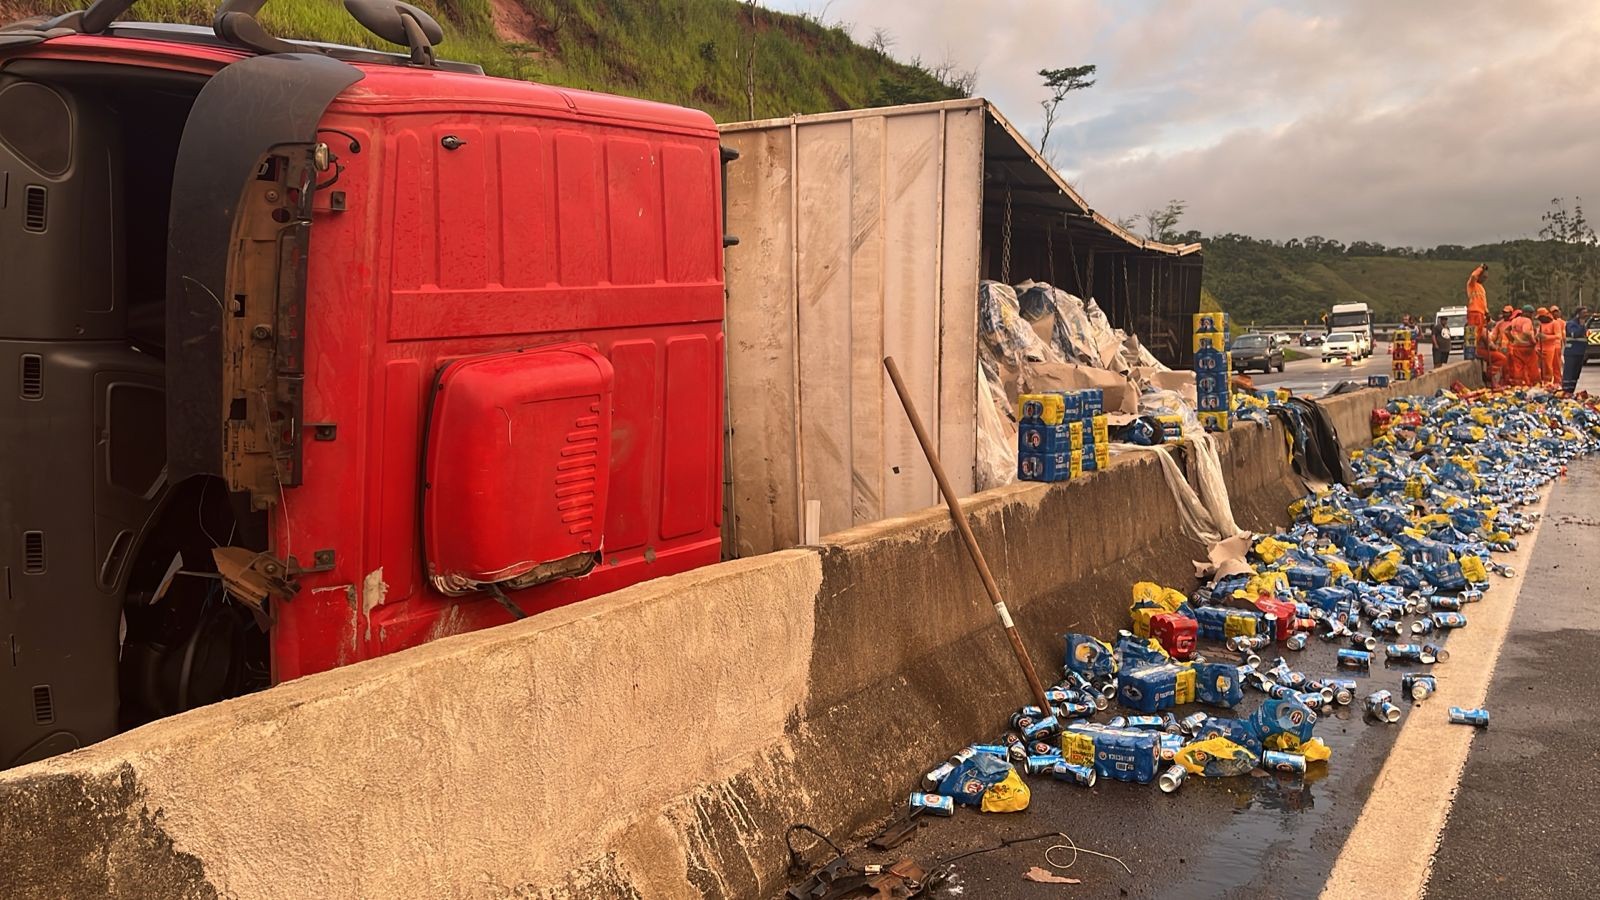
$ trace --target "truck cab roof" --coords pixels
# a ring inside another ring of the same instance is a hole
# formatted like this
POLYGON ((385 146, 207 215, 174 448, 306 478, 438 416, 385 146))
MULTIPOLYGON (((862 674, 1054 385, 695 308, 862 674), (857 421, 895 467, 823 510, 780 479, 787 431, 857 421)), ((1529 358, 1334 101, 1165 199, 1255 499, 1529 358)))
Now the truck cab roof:
MULTIPOLYGON (((486 75, 478 65, 439 59, 430 66, 417 65, 404 53, 313 41, 285 40, 292 50, 340 60, 362 70, 363 77, 339 96, 336 107, 380 102, 388 112, 413 111, 396 107, 397 102, 411 102, 422 112, 484 104, 543 108, 560 115, 708 136, 717 134, 716 124, 706 112, 662 103, 486 75)), ((187 73, 207 77, 237 61, 266 54, 224 39, 215 29, 195 25, 130 21, 111 22, 100 33, 86 33, 27 21, 0 26, 0 69, 10 68, 22 60, 75 61, 187 73)))

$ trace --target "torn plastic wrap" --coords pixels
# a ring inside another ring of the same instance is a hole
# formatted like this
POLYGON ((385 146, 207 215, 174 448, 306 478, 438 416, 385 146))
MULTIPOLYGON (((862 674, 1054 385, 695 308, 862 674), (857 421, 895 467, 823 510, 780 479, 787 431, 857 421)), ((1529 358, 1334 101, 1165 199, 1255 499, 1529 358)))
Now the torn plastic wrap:
POLYGON ((978 366, 977 451, 976 479, 978 491, 1013 483, 1016 479, 1018 426, 1012 417, 1012 405, 991 368, 992 362, 983 359, 978 366))
MULTIPOLYGON (((980 356, 978 434, 977 484, 980 490, 1014 482, 1017 474, 1015 402, 1018 392, 1096 387, 1106 390, 1107 410, 1120 426, 1139 414, 1175 414, 1182 418, 1182 434, 1194 451, 1196 482, 1192 488, 1163 448, 1163 470, 1182 511, 1187 532, 1210 546, 1239 532, 1232 511, 1213 437, 1204 430, 1186 393, 1160 386, 1180 385, 1192 394, 1192 375, 1186 381, 1154 358, 1133 336, 1113 327, 1095 300, 1085 301, 1043 282, 1025 281, 1016 288, 986 280, 979 287, 980 356)), ((1117 444, 1118 453, 1131 445, 1117 444)))

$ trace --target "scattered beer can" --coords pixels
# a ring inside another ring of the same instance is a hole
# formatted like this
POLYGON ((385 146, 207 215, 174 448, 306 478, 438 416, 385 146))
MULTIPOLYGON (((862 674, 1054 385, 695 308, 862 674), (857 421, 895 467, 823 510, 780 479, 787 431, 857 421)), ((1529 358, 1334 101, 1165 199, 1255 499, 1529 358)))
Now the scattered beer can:
POLYGON ((1378 641, 1372 634, 1361 632, 1355 632, 1350 635, 1350 642, 1353 647, 1360 650, 1372 651, 1376 649, 1378 645, 1378 641))
POLYGON ((1465 724, 1480 728, 1488 726, 1490 716, 1488 710, 1483 708, 1465 709, 1458 707, 1450 707, 1448 713, 1450 722, 1458 724, 1465 724))
POLYGON ((1298 632, 1290 636, 1285 645, 1289 650, 1301 650, 1305 648, 1308 642, 1308 635, 1304 632, 1298 632))
POLYGON ((1304 755, 1270 750, 1264 752, 1262 757, 1263 767, 1272 771, 1291 773, 1304 773, 1306 769, 1306 759, 1304 755))
POLYGON ((1170 794, 1176 792, 1184 783, 1189 772, 1183 765, 1174 764, 1161 773, 1158 779, 1158 786, 1162 792, 1170 794))
POLYGON ((1379 690, 1368 695, 1365 700, 1365 707, 1368 713, 1378 720, 1391 724, 1399 721, 1402 714, 1400 709, 1393 702, 1393 695, 1387 690, 1379 690))
POLYGON ((1093 767, 1077 765, 1057 760, 1048 771, 1054 779, 1093 788, 1097 780, 1097 773, 1093 767))
POLYGON ((1190 735, 1196 734, 1200 728, 1206 722, 1209 717, 1205 712, 1197 712, 1183 718, 1179 723, 1183 733, 1190 735))
POLYGON ((1402 691, 1414 701, 1421 701, 1436 692, 1437 688, 1436 676, 1417 673, 1408 673, 1402 676, 1402 691))
POLYGON ((1331 680, 1328 685, 1334 692, 1334 700, 1339 705, 1350 705, 1353 701, 1354 695, 1358 689, 1358 683, 1352 680, 1331 680))
POLYGON ((1430 663, 1434 661, 1431 654, 1425 654, 1425 646, 1417 644, 1386 644, 1385 649, 1385 656, 1390 659, 1430 663))
POLYGON ((1433 621, 1427 617, 1423 617, 1412 623, 1411 630, 1414 635, 1421 636, 1431 634, 1436 630, 1433 621))
POLYGON ((1054 735, 1060 731, 1059 721, 1055 716, 1051 715, 1033 722, 1022 728, 1023 735, 1030 740, 1034 740, 1054 735))
POLYGON ((909 804, 912 812, 924 812, 934 815, 945 817, 954 816, 954 803, 953 798, 933 793, 915 792, 910 794, 909 804))
POLYGON ((1448 660, 1450 655, 1448 650, 1440 646, 1432 644, 1424 644, 1424 653, 1432 656, 1434 662, 1444 662, 1448 660))
POLYGON ((1431 598, 1431 605, 1433 610, 1438 611, 1459 611, 1462 606, 1462 599, 1458 597, 1446 596, 1441 595, 1431 598))
POLYGON ((1063 762, 1062 757, 1057 753, 1041 755, 1032 755, 1028 756, 1025 764, 1028 774, 1040 774, 1051 773, 1056 764, 1063 762))
POLYGON ((1459 612, 1433 612, 1430 617, 1436 628, 1445 629, 1452 629, 1465 627, 1467 623, 1465 615, 1459 612))
POLYGON ((924 778, 925 783, 935 787, 942 783, 944 779, 954 771, 955 766, 948 762, 942 764, 926 774, 924 778))
POLYGON ((1370 669, 1372 655, 1369 651, 1350 649, 1338 649, 1337 654, 1338 667, 1355 669, 1364 671, 1370 669))
POLYGON ((1375 632, 1390 635, 1398 635, 1402 633, 1403 629, 1403 625, 1399 620, 1385 617, 1376 619, 1372 621, 1371 626, 1375 632))

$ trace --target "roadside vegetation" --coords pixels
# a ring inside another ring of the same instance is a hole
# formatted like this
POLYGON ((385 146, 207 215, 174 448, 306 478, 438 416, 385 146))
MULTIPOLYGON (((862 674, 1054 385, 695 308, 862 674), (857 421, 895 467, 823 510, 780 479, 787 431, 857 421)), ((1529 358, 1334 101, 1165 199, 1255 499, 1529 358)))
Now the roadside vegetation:
MULTIPOLYGON (((945 61, 896 60, 894 35, 881 29, 857 41, 852 23, 782 13, 732 0, 414 0, 438 19, 447 32, 440 56, 481 65, 490 74, 663 101, 703 109, 722 122, 970 96, 976 75, 945 61)), ((259 16, 279 36, 391 49, 348 17, 338 0, 270 0, 259 16)), ((206 0, 140 0, 128 18, 208 25, 217 5, 206 0)), ((54 14, 87 6, 86 0, 0 0, 6 19, 31 14, 54 14)))

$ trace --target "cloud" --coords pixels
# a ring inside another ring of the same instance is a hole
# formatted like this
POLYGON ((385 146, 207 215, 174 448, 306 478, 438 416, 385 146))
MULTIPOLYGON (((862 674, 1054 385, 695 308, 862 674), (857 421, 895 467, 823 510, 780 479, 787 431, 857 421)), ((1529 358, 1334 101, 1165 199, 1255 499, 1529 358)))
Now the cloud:
MULTIPOLYGON (((858 37, 884 26, 896 37, 895 54, 979 68, 979 89, 1035 141, 1042 123, 1038 69, 1091 62, 1100 66, 1098 85, 1068 98, 1051 138, 1052 155, 1099 209, 1118 216, 1180 198, 1190 201, 1186 225, 1210 232, 1234 231, 1281 238, 1311 234, 1398 244, 1471 243, 1531 233, 1549 197, 1588 193, 1599 198, 1600 83, 1591 70, 1600 42, 1600 4, 1531 0, 1350 0, 1336 5, 1316 0, 996 0, 982 4, 916 0, 831 0, 826 16, 856 22, 858 37)), ((766 0, 778 8, 821 10, 824 0, 766 0)))

